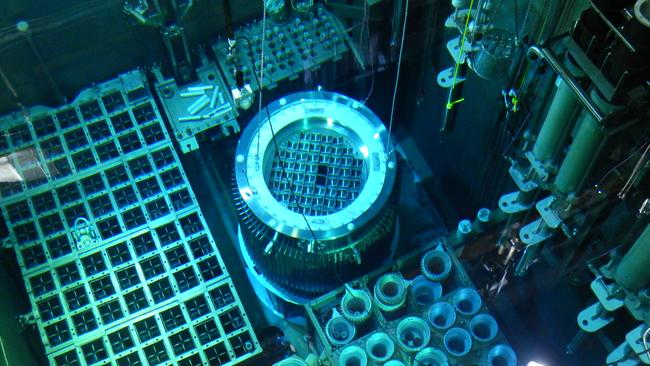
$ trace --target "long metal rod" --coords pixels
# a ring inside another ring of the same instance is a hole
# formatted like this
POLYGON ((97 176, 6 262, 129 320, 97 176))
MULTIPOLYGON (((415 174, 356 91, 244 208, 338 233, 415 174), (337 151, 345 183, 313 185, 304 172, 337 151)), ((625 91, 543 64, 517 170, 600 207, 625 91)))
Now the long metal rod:
POLYGON ((580 102, 599 123, 602 123, 605 118, 604 114, 600 109, 591 99, 570 73, 548 49, 537 46, 531 46, 528 50, 528 56, 530 57, 534 55, 545 61, 551 68, 556 73, 559 75, 575 95, 580 102))

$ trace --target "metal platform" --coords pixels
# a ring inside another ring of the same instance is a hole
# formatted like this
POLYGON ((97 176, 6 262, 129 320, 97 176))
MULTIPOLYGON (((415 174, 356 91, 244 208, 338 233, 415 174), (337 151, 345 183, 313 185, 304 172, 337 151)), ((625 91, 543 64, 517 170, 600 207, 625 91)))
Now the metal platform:
POLYGON ((83 91, 73 103, 57 109, 38 107, 0 118, 0 127, 8 133, 0 137, 0 168, 5 182, 0 183, 2 213, 8 220, 11 245, 15 248, 36 323, 51 365, 234 365, 262 351, 208 228, 145 80, 138 70, 83 91))

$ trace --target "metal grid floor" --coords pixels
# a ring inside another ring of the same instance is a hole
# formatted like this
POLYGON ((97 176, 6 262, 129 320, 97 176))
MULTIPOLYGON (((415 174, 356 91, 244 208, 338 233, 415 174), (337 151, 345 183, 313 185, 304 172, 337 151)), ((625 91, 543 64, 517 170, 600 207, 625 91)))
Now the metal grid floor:
POLYGON ((9 224, 11 243, 15 248, 33 310, 33 320, 39 329, 48 359, 52 365, 231 365, 262 352, 223 263, 143 76, 135 71, 84 91, 70 105, 54 110, 40 107, 0 118, 0 126, 7 134, 0 136, 0 167, 7 182, 0 183, 0 207, 9 224))

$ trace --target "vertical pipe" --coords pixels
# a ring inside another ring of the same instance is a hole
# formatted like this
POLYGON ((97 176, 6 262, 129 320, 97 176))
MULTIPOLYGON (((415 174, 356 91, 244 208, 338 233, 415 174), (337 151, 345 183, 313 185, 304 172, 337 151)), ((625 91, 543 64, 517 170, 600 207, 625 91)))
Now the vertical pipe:
POLYGON ((630 290, 636 291, 644 287, 650 283, 650 271, 647 269, 650 262, 650 223, 641 234, 619 264, 616 270, 615 277, 616 282, 621 286, 630 290))

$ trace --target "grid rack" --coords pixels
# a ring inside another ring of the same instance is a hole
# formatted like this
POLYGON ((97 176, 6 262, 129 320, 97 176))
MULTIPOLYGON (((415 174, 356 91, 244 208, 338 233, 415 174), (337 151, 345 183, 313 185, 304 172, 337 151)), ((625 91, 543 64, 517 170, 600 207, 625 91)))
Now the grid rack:
POLYGON ((72 103, 57 109, 38 107, 0 117, 0 128, 7 133, 0 135, 0 166, 7 182, 0 183, 0 208, 9 225, 9 243, 15 248, 36 323, 50 364, 58 366, 113 365, 234 365, 262 351, 200 209, 143 74, 136 70, 83 91, 72 103))

